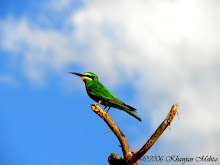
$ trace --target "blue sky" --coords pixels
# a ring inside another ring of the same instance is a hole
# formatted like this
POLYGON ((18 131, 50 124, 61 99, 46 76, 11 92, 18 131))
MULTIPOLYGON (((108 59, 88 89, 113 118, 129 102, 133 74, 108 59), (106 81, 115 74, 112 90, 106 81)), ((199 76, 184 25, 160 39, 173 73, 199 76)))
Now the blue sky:
POLYGON ((219 157, 219 117, 220 83, 219 73, 220 67, 220 50, 219 46, 220 40, 219 22, 220 14, 219 10, 220 6, 217 1, 183 0, 167 1, 132 1, 101 1, 97 0, 87 1, 73 1, 69 0, 55 1, 25 1, 2 0, 0 4, 0 90, 1 108, 0 133, 0 160, 2 165, 87 165, 108 164, 107 159, 112 152, 122 155, 121 149, 118 141, 112 132, 104 135, 108 128, 106 124, 95 114, 91 111, 90 104, 94 102, 87 96, 83 82, 78 77, 68 74, 69 71, 82 73, 88 71, 96 73, 99 77, 100 81, 125 103, 137 108, 138 114, 142 119, 142 123, 123 112, 112 108, 109 113, 127 137, 131 149, 139 150, 163 120, 173 104, 178 103, 181 120, 174 119, 171 132, 167 129, 147 155, 171 155, 176 154, 180 157, 196 157, 204 154, 219 157))

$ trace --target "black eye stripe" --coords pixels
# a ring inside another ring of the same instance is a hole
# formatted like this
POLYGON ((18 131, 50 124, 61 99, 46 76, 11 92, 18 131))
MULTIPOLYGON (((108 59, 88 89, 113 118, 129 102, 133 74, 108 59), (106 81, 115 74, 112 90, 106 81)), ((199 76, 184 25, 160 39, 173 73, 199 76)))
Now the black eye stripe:
POLYGON ((93 78, 93 76, 87 75, 84 76, 91 78, 92 80, 93 78))

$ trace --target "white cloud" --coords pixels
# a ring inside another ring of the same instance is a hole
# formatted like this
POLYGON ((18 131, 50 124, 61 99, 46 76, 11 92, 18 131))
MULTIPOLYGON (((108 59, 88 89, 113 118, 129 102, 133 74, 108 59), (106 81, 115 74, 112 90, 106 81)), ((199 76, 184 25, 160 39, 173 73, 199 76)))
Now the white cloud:
POLYGON ((121 82, 132 81, 138 92, 136 99, 142 106, 152 110, 146 112, 139 110, 139 114, 145 118, 149 119, 149 115, 152 117, 153 127, 156 128, 164 118, 172 104, 178 102, 180 111, 181 121, 175 121, 172 125, 173 129, 172 136, 165 134, 166 141, 171 140, 181 142, 181 147, 192 153, 205 152, 205 151, 219 154, 218 148, 220 143, 218 138, 220 135, 218 117, 220 113, 218 109, 220 97, 220 80, 219 76, 220 64, 220 49, 219 45, 220 41, 220 25, 219 21, 220 16, 219 9, 220 4, 214 1, 192 1, 188 0, 164 1, 156 1, 151 0, 145 1, 127 1, 123 0, 119 1, 84 1, 84 7, 77 12, 74 11, 64 22, 69 24, 64 24, 65 28, 72 29, 72 37, 63 32, 52 29, 44 29, 37 26, 27 19, 16 20, 10 19, 1 22, 3 33, 3 49, 20 53, 23 59, 23 72, 33 81, 40 81, 48 71, 55 70, 57 73, 70 65, 80 64, 87 71, 92 71, 97 72, 102 79, 112 84, 121 82), (198 144, 208 141, 208 148, 198 144), (196 144, 196 147, 192 148, 192 144, 196 144), (153 107, 154 103, 158 106, 153 107))
POLYGON ((16 20, 12 18, 8 18, 7 20, 1 21, 1 25, 2 36, 1 45, 3 50, 10 51, 16 53, 22 60, 21 68, 24 73, 33 83, 40 84, 44 83, 44 79, 48 72, 53 72, 58 73, 64 69, 67 65, 73 62, 77 61, 73 51, 75 46, 71 39, 59 32, 53 29, 42 29, 35 25, 30 21, 25 18, 19 19, 21 20, 16 20))
POLYGON ((104 64, 98 64, 98 67, 102 67, 110 72, 123 73, 132 78, 135 74, 140 76, 134 83, 139 91, 139 99, 143 104, 152 109, 152 112, 139 112, 142 116, 152 114, 155 129, 159 125, 158 121, 162 121, 164 117, 160 113, 166 114, 171 105, 177 102, 180 103, 180 113, 182 117, 181 123, 175 122, 175 126, 182 129, 175 129, 175 134, 171 139, 179 139, 181 142, 181 137, 188 139, 195 134, 195 138, 188 145, 184 141, 182 145, 193 153, 199 152, 212 151, 217 152, 219 141, 216 135, 220 136, 218 119, 219 113, 218 109, 220 97, 220 80, 219 75, 220 54, 219 42, 220 44, 219 17, 219 6, 214 6, 212 1, 179 1, 128 1, 110 1, 106 2, 100 1, 86 2, 84 8, 76 14, 72 15, 72 22, 76 29, 74 33, 77 37, 78 41, 91 46, 88 51, 94 59, 96 57, 104 64), (212 147, 208 149, 199 147, 191 149, 191 144, 197 141, 197 137, 203 142, 209 139, 213 139, 207 143, 212 147), (159 104, 153 109, 153 104, 159 104))

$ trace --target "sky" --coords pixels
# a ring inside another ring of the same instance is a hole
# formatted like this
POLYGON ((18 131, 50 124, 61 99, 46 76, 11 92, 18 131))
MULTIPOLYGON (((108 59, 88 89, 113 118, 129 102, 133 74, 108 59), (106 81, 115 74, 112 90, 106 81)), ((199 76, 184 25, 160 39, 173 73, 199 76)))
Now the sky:
MULTIPOLYGON (((0 119, 0 165, 87 165, 108 164, 107 158, 113 152, 122 157, 122 152, 117 139, 112 132, 104 134, 108 129, 107 125, 91 110, 90 105, 95 102, 87 96, 83 81, 78 77, 67 73, 74 72, 83 73, 88 71, 96 73, 103 84, 123 102, 136 108, 139 115, 142 119, 142 123, 122 111, 113 108, 108 112, 127 138, 131 150, 139 150, 149 138, 167 115, 172 105, 178 103, 180 116, 180 121, 176 116, 171 125, 171 132, 167 129, 146 155, 154 155, 167 156, 176 155, 181 158, 187 157, 210 156, 220 159, 220 124, 219 120, 220 94, 220 3, 216 0, 117 0, 108 1, 94 0, 74 1, 68 0, 52 1, 20 0, 0 0, 0 98, 1 102, 0 119)), ((219 164, 219 160, 215 162, 202 162, 202 164, 219 164)), ((163 164, 177 164, 174 162, 169 162, 164 161, 163 164)), ((144 164, 160 164, 154 163, 140 162, 144 164)), ((199 164, 195 161, 187 164, 199 164)))

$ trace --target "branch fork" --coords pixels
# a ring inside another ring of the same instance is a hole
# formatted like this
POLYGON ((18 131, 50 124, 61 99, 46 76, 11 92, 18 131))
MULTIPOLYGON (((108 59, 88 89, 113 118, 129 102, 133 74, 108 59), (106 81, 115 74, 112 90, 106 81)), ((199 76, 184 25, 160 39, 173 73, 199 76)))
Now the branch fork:
POLYGON ((179 118, 179 114, 177 110, 178 106, 178 104, 174 104, 171 109, 167 116, 151 137, 138 152, 136 149, 131 152, 126 138, 124 134, 121 131, 116 124, 109 115, 108 113, 107 113, 101 108, 97 105, 91 104, 91 106, 92 110, 104 120, 109 127, 111 129, 106 132, 106 133, 111 130, 112 130, 118 139, 122 148, 123 153, 123 157, 121 157, 113 153, 109 156, 108 161, 111 165, 132 165, 137 164, 135 165, 140 165, 139 159, 140 160, 143 155, 147 153, 147 152, 153 145, 168 126, 170 129, 170 125, 176 113, 178 114, 178 118, 179 118))

